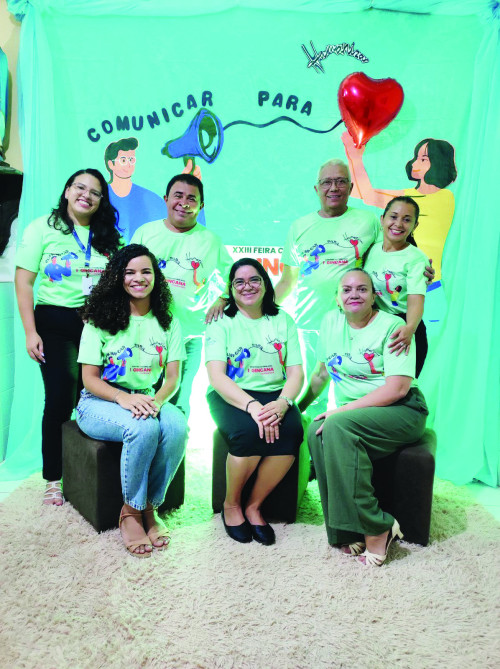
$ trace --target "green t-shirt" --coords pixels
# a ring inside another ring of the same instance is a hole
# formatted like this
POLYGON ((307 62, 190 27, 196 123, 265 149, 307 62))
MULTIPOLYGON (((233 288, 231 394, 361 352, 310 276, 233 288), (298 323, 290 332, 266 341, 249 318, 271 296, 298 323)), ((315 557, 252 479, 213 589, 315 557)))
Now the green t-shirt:
POLYGON ((363 255, 377 238, 379 227, 378 221, 374 214, 368 211, 349 207, 342 216, 331 218, 323 218, 316 211, 297 220, 291 226, 282 254, 281 261, 288 266, 299 267, 297 288, 296 321, 299 328, 304 329, 318 330, 323 317, 328 310, 333 308, 338 284, 341 276, 349 269, 362 266, 363 255))
POLYGON ((205 330, 205 312, 214 300, 226 290, 229 270, 233 262, 226 249, 217 235, 198 223, 189 231, 178 233, 169 230, 162 219, 147 223, 139 228, 133 235, 131 242, 145 245, 157 258, 161 269, 167 281, 174 300, 174 313, 180 320, 184 337, 200 336, 205 330))
POLYGON ((169 330, 165 332, 151 311, 144 316, 131 316, 129 326, 115 335, 96 327, 90 323, 86 323, 83 330, 80 345, 78 363, 93 365, 103 368, 101 378, 112 383, 116 383, 132 390, 149 389, 157 382, 164 367, 168 362, 185 360, 186 355, 180 325, 177 318, 173 317, 169 330))
POLYGON ((391 353, 388 347, 391 334, 403 324, 401 318, 379 310, 373 321, 364 328, 358 329, 350 327, 341 309, 335 309, 326 314, 321 325, 318 343, 318 360, 324 362, 329 373, 334 382, 335 398, 338 407, 352 401, 361 398, 373 390, 384 385, 386 376, 408 376, 413 378, 412 387, 417 385, 414 379, 415 373, 415 345, 413 341, 408 355, 391 353))
POLYGON ((286 378, 286 366, 302 365, 297 329, 293 320, 286 312, 281 310, 276 316, 263 316, 257 320, 244 317, 239 310, 233 319, 226 315, 221 319, 214 321, 207 326, 205 337, 205 356, 206 362, 217 360, 227 363, 226 375, 244 389, 271 392, 282 388, 286 378))
MULTIPOLYGON (((16 266, 41 275, 37 296, 37 304, 77 308, 83 305, 89 290, 90 280, 95 285, 108 261, 107 257, 99 253, 92 247, 88 269, 85 265, 85 255, 72 233, 66 234, 48 225, 46 216, 34 220, 26 228, 16 255, 16 266)), ((84 248, 88 247, 89 227, 76 224, 75 230, 84 248)))
POLYGON ((408 295, 416 294, 421 295, 426 295, 426 280, 424 273, 428 260, 423 251, 411 245, 401 251, 383 252, 382 241, 373 245, 369 251, 363 267, 371 276, 374 284, 376 295, 376 303, 378 307, 388 312, 397 314, 406 313, 408 295))

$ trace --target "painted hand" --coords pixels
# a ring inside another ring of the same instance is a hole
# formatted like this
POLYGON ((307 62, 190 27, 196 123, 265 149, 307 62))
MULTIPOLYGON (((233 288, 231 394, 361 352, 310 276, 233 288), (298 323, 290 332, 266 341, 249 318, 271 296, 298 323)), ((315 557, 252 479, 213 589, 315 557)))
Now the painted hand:
POLYGON ((202 180, 202 176, 200 166, 196 165, 193 171, 193 162, 190 158, 186 164, 185 168, 182 170, 182 174, 189 174, 191 173, 197 178, 201 181, 202 180))

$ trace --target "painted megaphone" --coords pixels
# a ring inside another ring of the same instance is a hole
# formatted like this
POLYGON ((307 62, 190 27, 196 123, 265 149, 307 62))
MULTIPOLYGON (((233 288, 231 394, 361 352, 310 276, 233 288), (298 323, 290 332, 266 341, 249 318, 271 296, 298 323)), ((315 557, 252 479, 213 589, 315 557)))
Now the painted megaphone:
POLYGON ((194 157, 202 157, 209 164, 215 161, 221 150, 223 144, 224 132, 220 119, 209 110, 203 108, 195 115, 184 134, 179 138, 168 141, 162 149, 162 154, 172 158, 176 158, 183 157, 185 165, 189 159, 192 159, 194 168, 194 157))

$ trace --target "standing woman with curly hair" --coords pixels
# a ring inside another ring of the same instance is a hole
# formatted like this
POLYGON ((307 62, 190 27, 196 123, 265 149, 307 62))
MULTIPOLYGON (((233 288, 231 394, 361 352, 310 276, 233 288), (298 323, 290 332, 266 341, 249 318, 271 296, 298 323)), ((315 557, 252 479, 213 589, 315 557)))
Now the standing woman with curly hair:
POLYGON ((184 455, 187 432, 186 419, 181 411, 167 401, 178 388, 181 361, 186 357, 179 321, 170 314, 171 295, 153 254, 145 246, 133 244, 118 251, 112 258, 81 312, 85 322, 78 360, 84 366, 82 371, 84 387, 77 409, 77 423, 84 432, 94 439, 124 442, 121 457, 121 479, 124 502, 120 516, 120 529, 126 549, 135 557, 149 557, 153 548, 164 549, 169 541, 167 531, 156 510, 164 500, 166 491, 184 455), (165 370, 164 384, 155 393, 153 388, 165 370))
POLYGON ((77 312, 108 262, 108 257, 119 249, 121 239, 116 227, 116 211, 109 201, 107 184, 99 171, 91 168, 75 172, 67 181, 58 203, 49 216, 40 217, 27 226, 17 253, 15 282, 18 305, 26 337, 26 346, 29 356, 40 365, 45 391, 45 403, 42 424, 43 477, 47 480, 43 503, 59 506, 63 503, 61 484, 62 470, 62 424, 69 419, 76 404, 81 382, 77 361, 78 349, 83 323, 77 312), (40 276, 36 305, 34 307, 34 282, 40 276))

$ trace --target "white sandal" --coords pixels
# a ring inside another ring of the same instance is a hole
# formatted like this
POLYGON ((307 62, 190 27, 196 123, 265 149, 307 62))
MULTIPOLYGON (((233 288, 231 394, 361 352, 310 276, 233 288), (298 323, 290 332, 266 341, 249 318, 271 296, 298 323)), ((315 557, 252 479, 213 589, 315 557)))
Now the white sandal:
POLYGON ((381 555, 369 552, 367 549, 355 559, 366 567, 380 567, 386 561, 389 548, 393 540, 396 538, 402 539, 403 537, 398 521, 394 519, 394 524, 390 530, 387 538, 385 555, 381 555))
POLYGON ((364 552, 366 548, 366 544, 360 541, 355 543, 345 544, 341 545, 341 552, 343 556, 348 557, 356 557, 360 555, 364 552))
POLYGON ((60 479, 55 481, 50 481, 46 482, 46 486, 43 499, 43 505, 49 506, 50 505, 61 506, 64 501, 62 490, 62 483, 60 479))

